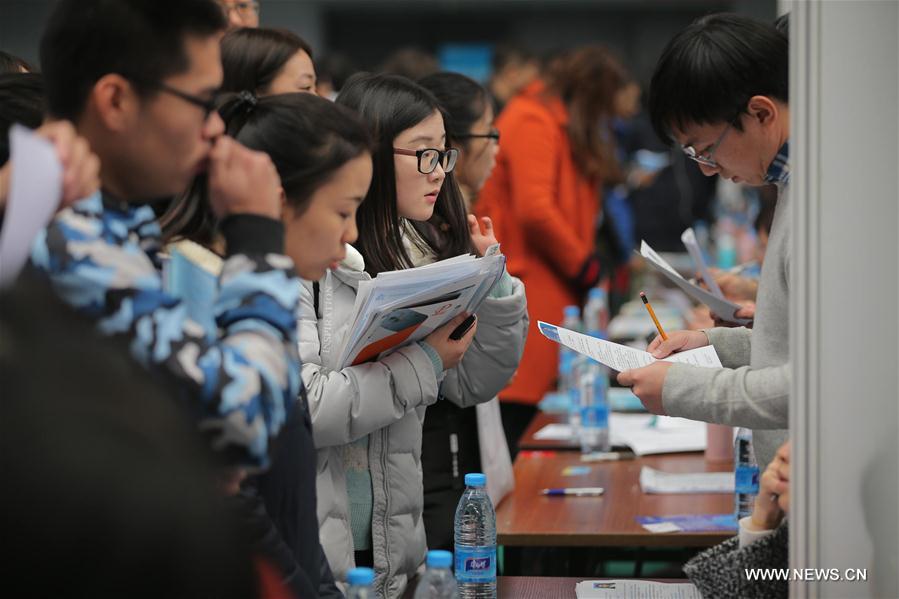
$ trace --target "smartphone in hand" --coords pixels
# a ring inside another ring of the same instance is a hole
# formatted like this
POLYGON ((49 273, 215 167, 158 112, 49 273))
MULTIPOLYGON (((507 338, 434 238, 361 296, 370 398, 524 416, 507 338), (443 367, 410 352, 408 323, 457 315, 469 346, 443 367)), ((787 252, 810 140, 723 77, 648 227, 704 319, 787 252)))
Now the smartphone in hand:
POLYGON ((475 314, 471 314, 451 332, 449 339, 455 341, 460 340, 469 330, 474 325, 476 318, 475 314))

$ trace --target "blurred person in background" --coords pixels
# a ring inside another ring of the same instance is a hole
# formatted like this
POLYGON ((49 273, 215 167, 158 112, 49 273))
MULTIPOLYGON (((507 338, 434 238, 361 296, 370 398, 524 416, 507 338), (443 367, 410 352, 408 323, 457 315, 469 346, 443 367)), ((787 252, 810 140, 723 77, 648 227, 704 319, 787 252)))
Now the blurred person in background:
POLYGON ((228 30, 244 27, 249 27, 254 28, 259 26, 259 2, 255 0, 216 0, 225 15, 228 25, 228 30))
POLYGON ((610 126, 616 96, 630 78, 620 63, 602 46, 590 46, 570 51, 553 60, 544 77, 532 82, 510 101, 496 122, 503 141, 495 170, 481 192, 474 209, 479 215, 491 217, 508 260, 509 273, 525 282, 532 329, 519 370, 500 397, 503 404, 503 422, 510 448, 514 451, 521 434, 536 412, 536 404, 554 385, 558 368, 558 345, 542 337, 536 329, 537 320, 559 323, 566 305, 580 305, 586 292, 600 281, 602 264, 596 252, 595 237, 603 181, 621 178, 610 126))
POLYGON ((315 66, 317 74, 317 94, 332 101, 334 101, 349 77, 359 70, 349 57, 339 52, 333 52, 317 60, 315 66))
POLYGON ((439 62, 433 54, 416 47, 403 47, 394 51, 386 58, 377 71, 382 73, 402 76, 414 81, 431 74, 438 72, 440 68, 439 62))
POLYGON ((540 62, 535 55, 520 45, 506 42, 499 44, 494 48, 492 60, 492 72, 488 84, 488 88, 493 98, 497 114, 501 112, 510 99, 518 93, 539 76, 540 70, 540 62))
MULTIPOLYGON (((496 506, 514 482, 509 450, 501 427, 491 423, 498 421, 499 408, 494 399, 476 407, 463 408, 451 401, 440 401, 428 408, 423 426, 422 463, 424 490, 424 519, 429 549, 453 550, 453 526, 455 510, 465 488, 464 473, 483 472, 487 475, 487 491, 496 506)), ((475 81, 461 74, 444 72, 427 76, 419 81, 420 85, 434 94, 445 114, 447 144, 460 150, 453 174, 459 185, 467 209, 492 172, 499 147, 499 134, 493 127, 494 113, 491 99, 487 90, 475 81)), ((480 324, 487 326, 486 320, 480 324)))
POLYGON ((240 28, 229 32, 223 38, 221 44, 221 57, 224 74, 221 92, 249 91, 258 96, 298 92, 316 94, 316 73, 312 58, 312 49, 304 40, 288 30, 265 28, 240 28))

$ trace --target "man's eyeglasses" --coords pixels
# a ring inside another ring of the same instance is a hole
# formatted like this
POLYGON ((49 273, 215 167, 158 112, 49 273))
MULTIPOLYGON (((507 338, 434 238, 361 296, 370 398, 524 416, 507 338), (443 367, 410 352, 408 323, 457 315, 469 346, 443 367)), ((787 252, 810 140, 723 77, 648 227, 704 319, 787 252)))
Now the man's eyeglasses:
POLYGON ((226 0, 220 0, 219 4, 227 17, 231 11, 235 11, 242 17, 256 16, 259 12, 259 3, 255 1, 245 1, 229 2, 226 0))
POLYGON ((418 171, 423 174, 431 174, 437 167, 440 163, 445 173, 451 172, 454 168, 459 154, 459 150, 455 148, 449 148, 443 151, 433 148, 428 148, 416 151, 397 148, 392 149, 395 154, 410 156, 416 156, 418 160, 418 171))
POLYGON ((491 129, 488 133, 482 134, 476 134, 472 133, 455 136, 459 139, 470 139, 483 138, 490 139, 499 144, 500 138, 500 132, 496 129, 491 129))
POLYGON ((216 110, 216 101, 214 97, 207 99, 202 98, 182 91, 163 83, 158 83, 150 84, 150 87, 177 97, 192 104, 201 108, 204 113, 204 121, 209 119, 210 115, 216 110))
POLYGON ((712 157, 725 138, 727 134, 731 129, 739 116, 739 115, 729 123, 718 138, 705 152, 701 154, 692 146, 682 146, 682 151, 691 159, 704 166, 715 169, 720 168, 719 163, 712 157))

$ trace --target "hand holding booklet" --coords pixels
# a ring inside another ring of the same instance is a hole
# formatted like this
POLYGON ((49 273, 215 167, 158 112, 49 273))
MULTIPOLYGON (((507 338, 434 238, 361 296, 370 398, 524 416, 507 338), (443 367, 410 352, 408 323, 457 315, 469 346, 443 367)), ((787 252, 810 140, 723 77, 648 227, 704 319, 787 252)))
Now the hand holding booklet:
MULTIPOLYGON (((646 366, 659 360, 647 352, 583 334, 538 320, 538 328, 545 337, 587 356, 616 371, 622 371, 646 366)), ((703 367, 723 367, 713 346, 710 345, 669 355, 661 361, 683 363, 703 367)))
MULTIPOLYGON (((734 314, 741 306, 695 284, 685 279, 665 260, 652 249, 645 241, 641 241, 640 255, 652 266, 693 299, 707 306, 717 315, 725 320, 739 324, 749 324, 750 319, 737 318, 734 314)), ((706 281, 713 280, 704 266, 704 262, 699 265, 706 281)))
POLYGON ((471 255, 459 256, 420 267, 381 273, 373 279, 359 283, 350 331, 334 367, 340 369, 374 360, 403 346, 420 340, 461 313, 473 314, 502 275, 505 267, 505 258, 499 251, 499 245, 493 245, 481 259, 471 255))

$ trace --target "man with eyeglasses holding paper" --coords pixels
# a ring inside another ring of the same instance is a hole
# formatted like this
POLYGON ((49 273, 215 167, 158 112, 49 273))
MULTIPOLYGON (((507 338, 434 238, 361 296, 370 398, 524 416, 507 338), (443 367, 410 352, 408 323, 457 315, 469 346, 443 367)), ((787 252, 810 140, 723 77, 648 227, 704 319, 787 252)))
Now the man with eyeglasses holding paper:
POLYGON ((761 275, 753 330, 744 327, 671 332, 667 341, 656 337, 647 350, 659 359, 676 352, 713 344, 725 368, 709 369, 664 362, 620 373, 617 381, 632 388, 650 412, 753 429, 756 457, 762 470, 787 436, 790 376, 788 327, 790 263, 789 210, 785 194, 789 181, 788 38, 773 26, 736 15, 722 14, 703 17, 678 34, 665 48, 653 75, 649 96, 649 109, 654 127, 661 137, 679 145, 706 176, 719 175, 735 182, 756 186, 776 184, 779 197, 761 275))

